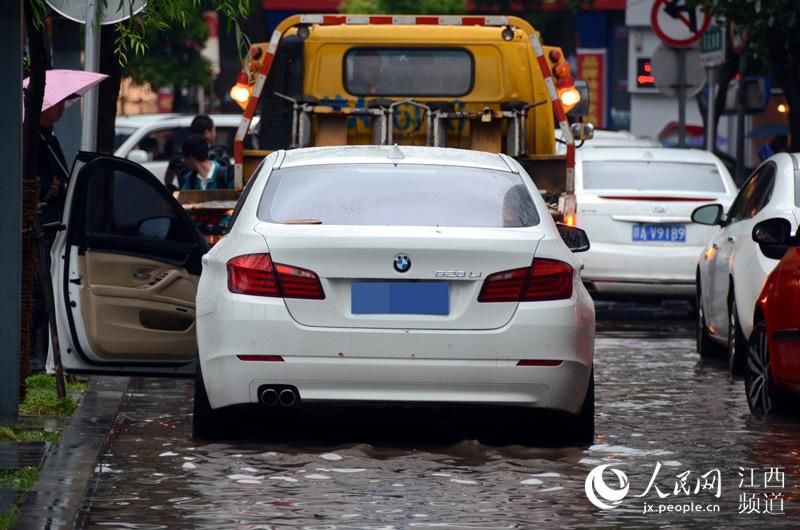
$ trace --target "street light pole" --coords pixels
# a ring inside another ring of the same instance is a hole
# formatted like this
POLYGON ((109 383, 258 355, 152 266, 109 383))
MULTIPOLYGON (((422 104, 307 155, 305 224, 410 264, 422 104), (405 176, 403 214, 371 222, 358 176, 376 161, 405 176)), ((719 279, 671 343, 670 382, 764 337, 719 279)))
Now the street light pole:
POLYGON ((739 82, 736 95, 737 103, 737 112, 736 129, 737 133, 736 152, 736 162, 734 179, 737 185, 741 185, 744 182, 745 176, 745 75, 747 64, 747 50, 746 47, 740 52, 739 61, 739 82))
POLYGON ((5 95, 5 117, 3 126, 0 130, 0 158, 3 162, 4 174, 3 191, 0 195, 0 239, 3 243, 4 251, 0 253, 0 318, 3 324, 0 328, 0 424, 15 421, 18 413, 19 390, 21 270, 22 242, 21 234, 22 172, 22 29, 23 13, 22 0, 7 0, 0 3, 0 49, 4 51, 0 56, 0 94, 5 95))
POLYGON ((686 71, 686 53, 684 49, 677 49, 678 89, 678 102, 679 106, 678 117, 678 147, 682 148, 686 146, 686 71))
MULTIPOLYGON (((101 8, 99 4, 100 0, 87 0, 87 13, 85 27, 85 60, 84 71, 95 72, 99 71, 100 53, 100 12, 101 8)), ((92 88, 82 98, 83 109, 82 114, 81 139, 81 149, 85 151, 96 151, 98 100, 98 88, 92 88)))
POLYGON ((715 101, 714 92, 716 77, 716 67, 709 67, 707 70, 707 85, 708 89, 707 104, 706 135, 706 150, 710 152, 714 151, 716 135, 714 118, 715 112, 715 101))

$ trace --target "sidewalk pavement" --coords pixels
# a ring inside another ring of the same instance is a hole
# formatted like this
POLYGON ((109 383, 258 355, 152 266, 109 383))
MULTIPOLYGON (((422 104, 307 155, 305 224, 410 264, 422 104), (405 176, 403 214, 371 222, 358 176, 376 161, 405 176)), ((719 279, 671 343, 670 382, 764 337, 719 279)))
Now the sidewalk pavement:
MULTIPOLYGON (((14 529, 27 529, 74 528, 85 496, 92 479, 99 454, 103 451, 123 394, 127 388, 130 379, 122 377, 106 377, 92 376, 89 385, 78 407, 65 426, 59 441, 52 444, 13 444, 17 446, 16 466, 37 465, 45 458, 35 490, 27 493, 14 529)), ((3 467, 3 455, 7 452, 13 460, 14 448, 0 448, 0 467, 3 467)), ((0 509, 5 498, 0 490, 0 509)))

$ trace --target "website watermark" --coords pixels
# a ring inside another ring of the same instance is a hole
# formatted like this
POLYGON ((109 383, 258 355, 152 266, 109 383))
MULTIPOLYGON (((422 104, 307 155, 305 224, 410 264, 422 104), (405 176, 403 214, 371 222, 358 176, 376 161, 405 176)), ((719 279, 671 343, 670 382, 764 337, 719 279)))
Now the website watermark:
MULTIPOLYGON (((627 474, 616 464, 601 464, 591 470, 585 479, 585 491, 588 501, 601 510, 612 510, 622 505, 625 500, 640 500, 642 514, 678 514, 721 513, 720 501, 723 491, 723 471, 718 468, 699 471, 687 469, 673 475, 662 470, 662 462, 656 462, 646 484, 636 488, 632 486, 627 474)), ((738 471, 738 515, 785 516, 783 491, 786 487, 784 467, 747 468, 739 466, 738 471)))

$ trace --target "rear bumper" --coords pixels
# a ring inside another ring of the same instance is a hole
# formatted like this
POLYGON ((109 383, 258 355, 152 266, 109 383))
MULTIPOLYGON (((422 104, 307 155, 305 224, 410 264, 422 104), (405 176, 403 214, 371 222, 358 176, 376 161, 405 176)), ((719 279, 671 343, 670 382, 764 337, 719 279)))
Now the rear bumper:
POLYGON ((598 294, 610 294, 615 293, 628 295, 649 294, 656 296, 694 296, 696 262, 703 249, 699 246, 609 244, 593 242, 590 250, 582 258, 584 269, 582 273, 583 280, 593 287, 598 294))
POLYGON ((544 408, 576 413, 580 410, 588 385, 591 367, 577 361, 565 361, 560 366, 546 367, 516 366, 516 361, 421 360, 375 358, 343 359, 323 357, 285 357, 283 362, 246 362, 232 356, 218 356, 203 364, 204 379, 212 406, 216 408, 241 403, 258 403, 258 388, 264 385, 290 385, 296 387, 302 402, 364 402, 483 404, 544 408))
POLYGON ((580 286, 570 300, 521 304, 509 323, 499 329, 470 331, 308 327, 297 324, 290 316, 282 300, 220 293, 218 309, 197 318, 199 359, 209 399, 213 408, 258 402, 258 388, 262 385, 291 385, 297 388, 301 401, 472 403, 538 407, 577 413, 584 399, 591 372, 594 342, 594 308, 588 293, 580 286), (519 359, 542 359, 562 361, 559 366, 516 366, 519 359), (283 362, 241 361, 237 355, 280 355, 283 362))

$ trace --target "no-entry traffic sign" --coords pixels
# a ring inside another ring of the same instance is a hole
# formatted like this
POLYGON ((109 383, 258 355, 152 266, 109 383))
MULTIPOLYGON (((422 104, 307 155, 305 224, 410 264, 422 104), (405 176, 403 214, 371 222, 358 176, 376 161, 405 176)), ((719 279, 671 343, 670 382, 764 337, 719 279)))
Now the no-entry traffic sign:
POLYGON ((651 12, 651 21, 654 32, 668 46, 679 48, 688 47, 700 40, 701 36, 708 28, 711 22, 711 17, 700 6, 694 7, 687 4, 687 0, 655 0, 651 12))

